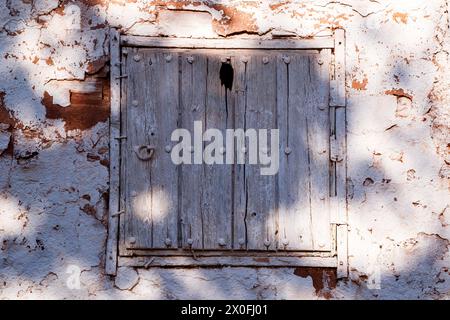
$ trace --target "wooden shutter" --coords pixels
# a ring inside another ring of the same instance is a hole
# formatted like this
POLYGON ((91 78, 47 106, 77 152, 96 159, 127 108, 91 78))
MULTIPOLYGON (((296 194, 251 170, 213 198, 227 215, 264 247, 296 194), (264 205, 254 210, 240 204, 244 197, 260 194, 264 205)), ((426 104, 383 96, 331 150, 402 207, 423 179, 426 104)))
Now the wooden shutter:
POLYGON ((331 250, 330 209, 330 158, 329 154, 330 118, 328 105, 330 50, 313 51, 285 50, 184 50, 139 48, 129 53, 126 68, 127 102, 122 120, 127 138, 123 160, 124 166, 126 208, 125 219, 125 244, 128 249, 174 249, 179 248, 201 250, 298 251, 331 250), (280 129, 280 166, 278 175, 264 176, 260 174, 260 166, 248 164, 220 165, 193 164, 176 166, 171 162, 170 151, 174 143, 170 141, 171 132, 177 128, 186 128, 193 134, 193 121, 202 121, 203 129, 214 128, 222 130, 225 141, 225 128, 280 129), (222 64, 227 59, 234 70, 233 88, 227 91, 221 83, 219 75, 222 64))

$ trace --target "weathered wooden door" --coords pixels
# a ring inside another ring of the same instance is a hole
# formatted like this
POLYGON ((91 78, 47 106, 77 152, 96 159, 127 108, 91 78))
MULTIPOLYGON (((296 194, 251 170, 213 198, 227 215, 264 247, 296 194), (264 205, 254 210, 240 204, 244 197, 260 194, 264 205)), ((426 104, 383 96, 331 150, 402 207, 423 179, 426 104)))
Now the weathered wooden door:
POLYGON ((127 249, 190 250, 202 251, 221 250, 226 252, 257 251, 330 251, 332 246, 330 220, 330 178, 331 168, 329 144, 330 133, 329 88, 331 50, 202 50, 198 49, 186 50, 155 48, 135 48, 129 52, 126 64, 126 101, 122 115, 122 125, 127 138, 122 150, 123 171, 122 175, 125 203, 124 242, 127 249), (245 164, 173 164, 170 154, 175 143, 171 141, 171 133, 178 128, 185 128, 194 135, 194 121, 200 121, 204 130, 211 128, 220 129, 226 137, 225 129, 279 129, 279 144, 275 150, 264 150, 268 153, 279 152, 279 172, 274 175, 260 175, 260 165, 249 164, 247 151, 245 164), (220 76, 223 65, 227 65, 228 82, 232 81, 231 88, 227 89, 220 76))

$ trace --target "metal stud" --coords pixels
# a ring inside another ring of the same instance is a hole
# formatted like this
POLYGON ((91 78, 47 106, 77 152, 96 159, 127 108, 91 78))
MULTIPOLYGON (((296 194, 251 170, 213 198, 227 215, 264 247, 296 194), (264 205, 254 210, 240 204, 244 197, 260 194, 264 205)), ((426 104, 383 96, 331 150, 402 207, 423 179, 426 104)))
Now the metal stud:
POLYGON ((268 149, 266 148, 261 148, 262 155, 263 154, 267 154, 268 153, 268 149))
POLYGON ((318 64, 321 65, 324 63, 323 59, 318 59, 318 64))
POLYGON ((172 59, 172 55, 170 54, 166 55, 165 58, 166 62, 170 62, 172 59))
POLYGON ((290 147, 286 147, 285 150, 285 154, 288 155, 292 152, 291 148, 290 147))
POLYGON ((135 54, 137 55, 134 55, 133 59, 135 62, 139 62, 141 58, 141 56, 139 54, 135 54))
POLYGON ((123 49, 122 52, 123 55, 127 55, 128 54, 128 50, 127 49, 123 49))
POLYGON ((325 244, 323 243, 319 243, 319 247, 321 248, 325 247, 325 244))
POLYGON ((194 152, 194 147, 192 146, 189 147, 189 152, 192 153, 194 152))
POLYGON ((192 238, 188 238, 187 240, 187 244, 190 246, 192 246, 193 242, 193 239, 192 238))
POLYGON ((241 56, 241 60, 243 63, 247 63, 249 59, 247 56, 243 56, 242 58, 241 56))
POLYGON ((284 238, 282 241, 282 243, 285 247, 288 246, 289 242, 287 238, 284 238))
POLYGON ((242 147, 241 152, 245 154, 247 151, 248 150, 244 147, 242 147))
POLYGON ((269 62, 269 58, 267 57, 263 57, 262 62, 264 63, 262 64, 267 64, 269 62))
POLYGON ((285 56, 284 55, 283 60, 286 64, 289 64, 291 59, 289 58, 291 57, 285 56))
POLYGON ((264 246, 267 247, 269 247, 271 242, 269 240, 265 240, 264 242, 264 246))
POLYGON ((165 151, 168 153, 170 153, 172 149, 173 148, 169 145, 166 145, 165 147, 165 151))
POLYGON ((136 242, 136 238, 134 237, 130 237, 129 236, 128 241, 130 244, 135 244, 136 242))
POLYGON ((238 242, 241 248, 242 247, 245 245, 245 239, 244 238, 240 238, 239 237, 238 242))
POLYGON ((167 247, 170 247, 172 244, 172 240, 170 238, 166 238, 164 242, 167 247))
POLYGON ((140 105, 139 104, 138 100, 133 100, 132 103, 132 105, 136 107, 136 106, 140 105))
POLYGON ((192 64, 194 61, 195 60, 193 56, 188 56, 187 59, 188 63, 192 64))
POLYGON ((218 242, 220 246, 225 246, 226 244, 225 240, 223 238, 219 238, 218 241, 218 242))
POLYGON ((222 147, 219 149, 219 153, 221 154, 225 154, 226 150, 224 147, 222 147))

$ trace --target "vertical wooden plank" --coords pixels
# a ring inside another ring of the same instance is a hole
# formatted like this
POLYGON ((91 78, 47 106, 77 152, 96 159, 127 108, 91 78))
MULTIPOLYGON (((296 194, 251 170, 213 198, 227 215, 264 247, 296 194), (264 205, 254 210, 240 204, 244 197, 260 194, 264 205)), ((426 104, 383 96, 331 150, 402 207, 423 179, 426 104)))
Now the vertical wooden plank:
MULTIPOLYGON (((246 167, 247 201, 246 225, 247 227, 247 249, 252 250, 272 250, 276 248, 275 238, 276 228, 276 181, 274 175, 261 175, 260 166, 249 164, 246 167)), ((273 129, 276 125, 276 55, 257 54, 252 56, 247 65, 247 96, 246 127, 257 129, 273 129)), ((246 150, 250 150, 249 145, 246 150)))
MULTIPOLYGON (((126 175, 128 154, 126 135, 127 131, 127 96, 128 78, 121 78, 121 95, 120 104, 121 120, 120 118, 121 126, 121 136, 119 137, 120 147, 120 207, 123 212, 119 218, 119 255, 132 255, 131 251, 127 250, 126 243, 126 216, 131 213, 125 211, 127 205, 126 200, 126 196, 127 174, 126 175)), ((121 54, 121 61, 120 66, 122 75, 127 75, 127 60, 129 48, 123 46, 121 54)))
POLYGON ((110 185, 109 198, 108 234, 106 248, 106 261, 105 268, 106 274, 115 275, 117 266, 118 226, 119 218, 117 214, 119 211, 119 193, 120 161, 120 151, 119 140, 115 139, 120 135, 120 79, 118 78, 120 75, 120 36, 117 30, 112 28, 110 32, 111 80, 110 78, 111 88, 111 102, 110 125, 110 164, 109 181, 110 185))
POLYGON ((330 203, 330 170, 329 141, 330 131, 329 108, 329 72, 330 50, 324 50, 319 54, 310 56, 309 61, 309 84, 308 95, 306 111, 308 115, 308 139, 311 198, 311 228, 313 236, 313 249, 320 251, 329 251, 331 247, 330 203))
MULTIPOLYGON (((203 231, 205 227, 203 219, 202 204, 201 205, 203 189, 209 187, 203 183, 203 168, 202 164, 195 164, 193 153, 191 157, 192 164, 181 165, 181 177, 180 181, 181 185, 179 197, 180 201, 182 237, 182 247, 186 248, 199 249, 203 249, 203 231)), ((184 128, 190 131, 192 137, 194 137, 194 122, 199 121, 202 125, 202 132, 204 129, 205 123, 205 101, 207 86, 206 78, 207 74, 207 56, 203 54, 199 54, 194 51, 181 54, 181 120, 180 127, 184 128)), ((191 141, 192 146, 195 142, 191 141)))
MULTIPOLYGON (((227 249, 231 248, 231 223, 232 201, 232 166, 223 164, 214 164, 212 165, 204 164, 203 168, 204 172, 204 176, 202 198, 202 207, 204 227, 203 239, 204 249, 227 249)), ((231 119, 231 106, 226 100, 225 87, 221 85, 219 74, 222 63, 219 55, 209 55, 207 65, 207 82, 208 86, 206 96, 206 107, 205 130, 211 129, 218 129, 222 131, 223 137, 225 137, 225 129, 230 125, 231 119)), ((207 146, 210 142, 205 143, 207 146)))
POLYGON ((334 33, 335 40, 334 55, 334 78, 330 82, 330 106, 346 106, 345 80, 345 31, 342 29, 336 29, 334 33))
POLYGON ((335 136, 337 145, 339 150, 337 155, 339 155, 335 164, 336 166, 336 199, 337 207, 336 205, 338 219, 340 223, 337 227, 337 249, 338 265, 337 274, 339 278, 348 277, 348 250, 347 235, 348 231, 347 222, 347 201, 346 178, 347 174, 346 141, 346 108, 340 108, 336 108, 335 119, 335 136))
POLYGON ((284 250, 313 250, 313 238, 311 224, 311 217, 310 196, 311 192, 310 183, 309 158, 308 148, 307 97, 311 88, 309 73, 309 57, 305 55, 290 52, 290 54, 284 54, 278 58, 278 93, 278 120, 280 131, 280 170, 278 178, 280 203, 279 212, 279 241, 278 248, 284 250))
MULTIPOLYGON (((238 137, 234 139, 234 162, 234 174, 233 225, 234 235, 233 248, 236 250, 245 250, 247 247, 247 224, 246 220, 247 214, 247 205, 248 191, 246 181, 246 166, 244 161, 238 164, 238 153, 242 153, 242 149, 245 145, 245 139, 238 137)), ((246 119, 247 107, 247 69, 249 58, 248 52, 242 56, 232 58, 232 64, 234 68, 234 91, 235 95, 234 116, 234 129, 247 129, 246 119)))
POLYGON ((125 246, 128 248, 152 248, 152 218, 151 205, 152 201, 151 168, 152 159, 145 161, 138 158, 137 149, 141 146, 151 146, 152 142, 150 138, 150 134, 147 129, 154 121, 153 117, 154 115, 153 111, 155 102, 153 96, 156 92, 155 83, 147 77, 148 60, 154 57, 144 56, 144 49, 130 49, 128 50, 127 69, 128 75, 127 79, 126 132, 126 150, 124 153, 126 164, 125 170, 126 174, 125 195, 126 199, 125 246), (147 90, 151 92, 151 97, 147 100, 147 90))
POLYGON ((151 64, 151 69, 146 67, 147 75, 157 81, 150 84, 157 88, 153 96, 148 95, 150 91, 146 87, 146 100, 154 99, 154 110, 146 110, 146 113, 154 112, 154 120, 144 133, 150 131, 151 142, 156 147, 151 164, 151 180, 152 196, 151 203, 152 225, 152 248, 176 248, 178 240, 178 170, 176 165, 172 162, 169 150, 172 144, 171 139, 172 131, 178 128, 179 110, 179 59, 177 53, 169 50, 163 50, 154 54, 146 55, 146 57, 155 57, 151 64))

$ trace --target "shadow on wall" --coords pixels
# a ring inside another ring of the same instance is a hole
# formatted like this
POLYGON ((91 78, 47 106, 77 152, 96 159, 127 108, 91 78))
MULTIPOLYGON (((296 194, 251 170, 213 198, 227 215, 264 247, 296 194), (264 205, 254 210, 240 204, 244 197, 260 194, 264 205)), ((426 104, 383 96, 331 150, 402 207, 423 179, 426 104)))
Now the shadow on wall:
MULTIPOLYGON (((69 88, 79 82, 84 89, 71 93, 70 106, 60 107, 47 92, 39 97, 26 82, 31 73, 25 67, 13 69, 14 77, 25 79, 25 85, 20 85, 20 90, 29 90, 22 95, 40 101, 46 110, 46 119, 36 126, 25 126, 17 120, 7 106, 0 105, 0 121, 12 136, 9 146, 0 156, 1 171, 0 176, 0 228, 2 241, 0 255, 0 295, 12 295, 10 290, 16 291, 19 298, 41 292, 48 298, 90 296, 119 298, 130 296, 128 291, 116 290, 110 278, 103 275, 108 191, 108 107, 109 100, 107 66, 98 70, 84 81, 69 81, 69 88), (68 265, 78 266, 83 288, 79 291, 67 288, 68 265)), ((403 211, 406 206, 397 203, 411 199, 398 199, 397 195, 426 192, 422 184, 414 185, 415 177, 420 171, 422 179, 435 176, 434 168, 429 168, 419 141, 424 136, 429 136, 429 126, 412 127, 411 117, 399 119, 395 117, 396 100, 391 98, 379 109, 378 97, 374 98, 370 118, 360 113, 362 102, 355 97, 350 97, 347 116, 350 135, 361 136, 367 128, 385 122, 386 113, 393 114, 392 125, 372 135, 377 141, 367 141, 365 146, 357 146, 361 139, 348 141, 353 151, 349 173, 351 177, 349 194, 351 205, 356 215, 350 218, 362 225, 368 224, 383 231, 384 217, 389 217, 392 234, 402 234, 402 228, 408 219, 421 221, 421 216, 426 212, 423 204, 412 201, 411 211, 403 211), (408 155, 412 167, 405 172, 406 181, 392 181, 391 176, 398 176, 395 170, 403 170, 402 153, 394 154, 387 163, 374 145, 382 146, 387 152, 405 149, 405 142, 410 136, 418 137, 408 147, 415 148, 408 155), (358 212, 358 205, 364 206, 366 212, 358 212)), ((151 268, 139 271, 140 281, 134 271, 122 270, 130 274, 122 277, 123 288, 130 289, 145 298, 150 288, 162 293, 155 298, 183 298, 187 291, 191 298, 206 298, 205 293, 220 297, 275 298, 313 296, 309 289, 312 283, 302 278, 311 276, 316 294, 325 298, 339 297, 340 292, 333 291, 335 284, 334 273, 329 270, 307 269, 267 269, 223 268, 219 270, 196 268, 183 271, 183 276, 172 269, 151 268), (292 274, 301 277, 293 281, 292 274)), ((347 284, 354 284, 357 289, 349 289, 355 297, 375 298, 383 296, 382 290, 389 290, 394 297, 410 297, 405 292, 408 287, 421 288, 419 295, 433 294, 440 286, 440 269, 449 244, 447 240, 431 234, 420 234, 417 239, 401 240, 411 255, 396 257, 399 267, 390 266, 380 248, 380 255, 374 263, 382 266, 379 275, 382 291, 365 291, 358 288, 368 282, 367 274, 363 272, 347 284)), ((350 250, 366 250, 350 242, 350 250)), ((389 250, 397 250, 398 242, 392 241, 389 250)), ((426 228, 437 234, 439 225, 426 228)), ((13 45, 2 49, 6 52, 14 52, 13 45)), ((361 98, 365 103, 371 99, 361 93, 361 98)), ((402 74, 408 74, 409 70, 403 69, 402 74)), ((369 34, 368 41, 375 41, 369 34)), ((359 270, 351 270, 357 276, 359 270)))

